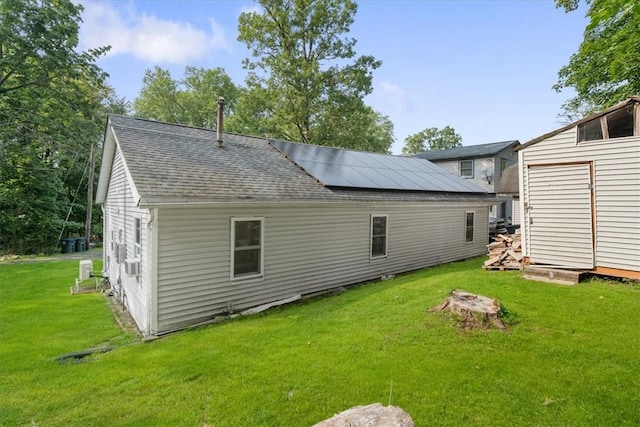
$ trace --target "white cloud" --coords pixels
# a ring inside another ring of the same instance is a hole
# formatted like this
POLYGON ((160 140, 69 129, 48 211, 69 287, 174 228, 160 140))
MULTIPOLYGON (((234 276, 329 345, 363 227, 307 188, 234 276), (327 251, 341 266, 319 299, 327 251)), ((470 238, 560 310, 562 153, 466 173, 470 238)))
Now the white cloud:
POLYGON ((209 28, 205 30, 197 28, 188 22, 161 19, 155 16, 137 12, 131 4, 124 10, 115 8, 110 2, 83 2, 84 10, 82 15, 83 21, 80 33, 81 46, 84 49, 110 45, 112 50, 107 55, 130 54, 142 60, 154 63, 168 63, 183 64, 200 59, 215 51, 230 51, 231 46, 225 34, 224 28, 212 18, 209 19, 209 28))

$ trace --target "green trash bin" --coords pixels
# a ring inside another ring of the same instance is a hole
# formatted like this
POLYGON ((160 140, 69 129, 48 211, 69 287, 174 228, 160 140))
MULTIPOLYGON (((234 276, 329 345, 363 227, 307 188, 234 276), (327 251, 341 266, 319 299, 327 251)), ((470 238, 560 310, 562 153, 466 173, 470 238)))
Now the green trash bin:
POLYGON ((74 238, 64 238, 66 239, 62 239, 62 253, 73 253, 75 250, 76 239, 74 238))
POLYGON ((87 242, 86 238, 82 237, 75 239, 75 251, 78 252, 82 252, 87 250, 87 242))

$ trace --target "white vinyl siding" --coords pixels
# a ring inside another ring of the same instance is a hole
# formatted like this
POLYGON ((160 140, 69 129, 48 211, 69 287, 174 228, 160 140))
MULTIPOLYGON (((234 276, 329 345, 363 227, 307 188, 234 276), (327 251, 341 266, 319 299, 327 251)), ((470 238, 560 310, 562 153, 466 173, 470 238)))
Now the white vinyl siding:
POLYGON ((521 224, 521 217, 520 202, 519 197, 515 196, 514 195, 512 202, 512 213, 511 217, 512 219, 512 224, 517 225, 521 224))
POLYGON ((166 208, 158 210, 159 235, 157 267, 157 298, 158 332, 171 330, 209 319, 230 309, 235 311, 301 294, 307 294, 374 279, 379 277, 485 254, 488 235, 488 225, 481 229, 476 226, 476 240, 470 244, 451 236, 462 234, 463 221, 451 221, 454 217, 463 218, 469 207, 477 210, 476 224, 488 224, 488 202, 443 202, 385 206, 384 210, 393 221, 393 230, 387 238, 387 257, 384 262, 370 262, 371 206, 367 204, 296 206, 216 207, 194 207, 166 208), (264 218, 263 237, 264 260, 263 277, 232 280, 230 254, 231 218, 264 218))
POLYGON ((568 268, 589 269, 593 268, 590 168, 589 164, 573 164, 569 165, 531 166, 528 171, 529 202, 527 214, 530 233, 529 256, 533 263, 554 265, 568 268))
POLYGON ((377 258, 382 258, 387 256, 388 226, 388 215, 371 215, 371 251, 370 255, 372 259, 377 258))
MULTIPOLYGON (((521 206, 525 220, 522 226, 525 239, 524 252, 528 255, 529 235, 526 206, 529 202, 530 194, 536 190, 528 187, 528 170, 530 165, 560 164, 570 162, 593 162, 593 168, 595 233, 593 237, 595 247, 594 266, 635 271, 640 271, 640 214, 640 157, 640 137, 628 137, 576 143, 578 128, 574 127, 519 151, 522 175, 521 206)), ((563 201, 555 209, 562 214, 568 209, 563 201)))
POLYGON ((148 304, 148 273, 146 253, 137 247, 143 248, 149 240, 147 235, 146 224, 149 219, 149 210, 137 208, 133 190, 125 172, 125 167, 120 150, 116 149, 112 169, 110 181, 104 205, 103 228, 104 235, 111 237, 111 244, 106 247, 104 255, 104 272, 107 276, 116 297, 127 309, 135 320, 141 331, 147 332, 149 327, 148 304), (125 262, 117 263, 115 251, 117 244, 124 245, 127 258, 134 258, 137 254, 141 261, 141 273, 138 277, 125 274, 125 262), (139 236, 138 236, 136 220, 140 222, 139 236), (140 238, 140 244, 135 243, 140 238))

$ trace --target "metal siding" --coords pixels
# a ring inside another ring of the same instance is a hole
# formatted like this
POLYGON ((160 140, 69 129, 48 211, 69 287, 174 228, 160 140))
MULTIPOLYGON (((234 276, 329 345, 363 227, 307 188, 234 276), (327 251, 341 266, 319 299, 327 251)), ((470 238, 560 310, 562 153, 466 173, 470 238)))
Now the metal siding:
POLYGON ((108 256, 110 261, 104 265, 112 288, 117 295, 124 293, 124 302, 128 310, 136 322, 139 329, 144 332, 148 330, 149 323, 148 308, 148 288, 149 272, 147 260, 148 252, 147 248, 148 238, 147 226, 149 218, 148 210, 140 209, 135 206, 133 193, 125 172, 120 150, 116 149, 112 166, 111 176, 104 206, 105 215, 104 240, 105 262, 108 256), (119 242, 119 230, 122 230, 122 241, 127 245, 127 258, 133 258, 134 250, 134 218, 137 216, 141 218, 141 274, 139 280, 125 273, 124 263, 118 264, 111 248, 111 231, 115 230, 115 241, 119 242))
POLYGON ((166 209, 159 209, 158 274, 157 304, 159 333, 202 321, 227 311, 227 307, 238 310, 300 294, 307 294, 437 264, 485 254, 488 237, 488 211, 486 203, 439 203, 405 206, 355 205, 351 206, 236 208, 231 207, 166 209), (264 217, 264 278, 230 281, 230 226, 232 217, 264 217), (388 215, 388 257, 369 260, 370 242, 370 217, 371 213, 388 215), (474 242, 465 243, 465 210, 476 212, 474 242))
MULTIPOLYGON (((520 152, 524 165, 522 203, 528 202, 530 189, 528 187, 527 165, 588 161, 593 162, 594 171, 595 231, 595 266, 636 271, 640 271, 640 246, 638 238, 640 234, 640 152, 640 137, 631 137, 576 143, 576 127, 528 147, 520 152)), ((525 251, 527 254, 531 236, 525 235, 525 251)))

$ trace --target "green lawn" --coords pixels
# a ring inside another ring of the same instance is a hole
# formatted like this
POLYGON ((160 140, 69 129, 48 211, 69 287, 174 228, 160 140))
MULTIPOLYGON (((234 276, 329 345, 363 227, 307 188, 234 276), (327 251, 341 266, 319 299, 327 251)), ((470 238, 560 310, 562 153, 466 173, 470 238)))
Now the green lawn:
POLYGON ((480 270, 481 258, 428 269, 391 280, 355 287, 342 295, 300 303, 242 319, 173 334, 145 345, 118 329, 101 294, 69 295, 69 288, 77 274, 78 261, 48 262, 0 265, 0 426, 30 425, 287 426, 309 426, 352 406, 377 402, 399 406, 411 414, 417 426, 464 425, 640 425, 640 291, 629 284, 594 281, 571 287, 520 280, 518 272, 493 272, 480 270), (509 331, 460 331, 441 315, 426 312, 455 288, 498 298, 511 314, 509 331), (101 345, 114 345, 116 350, 91 357, 86 363, 61 365, 53 359, 58 355, 101 345))

